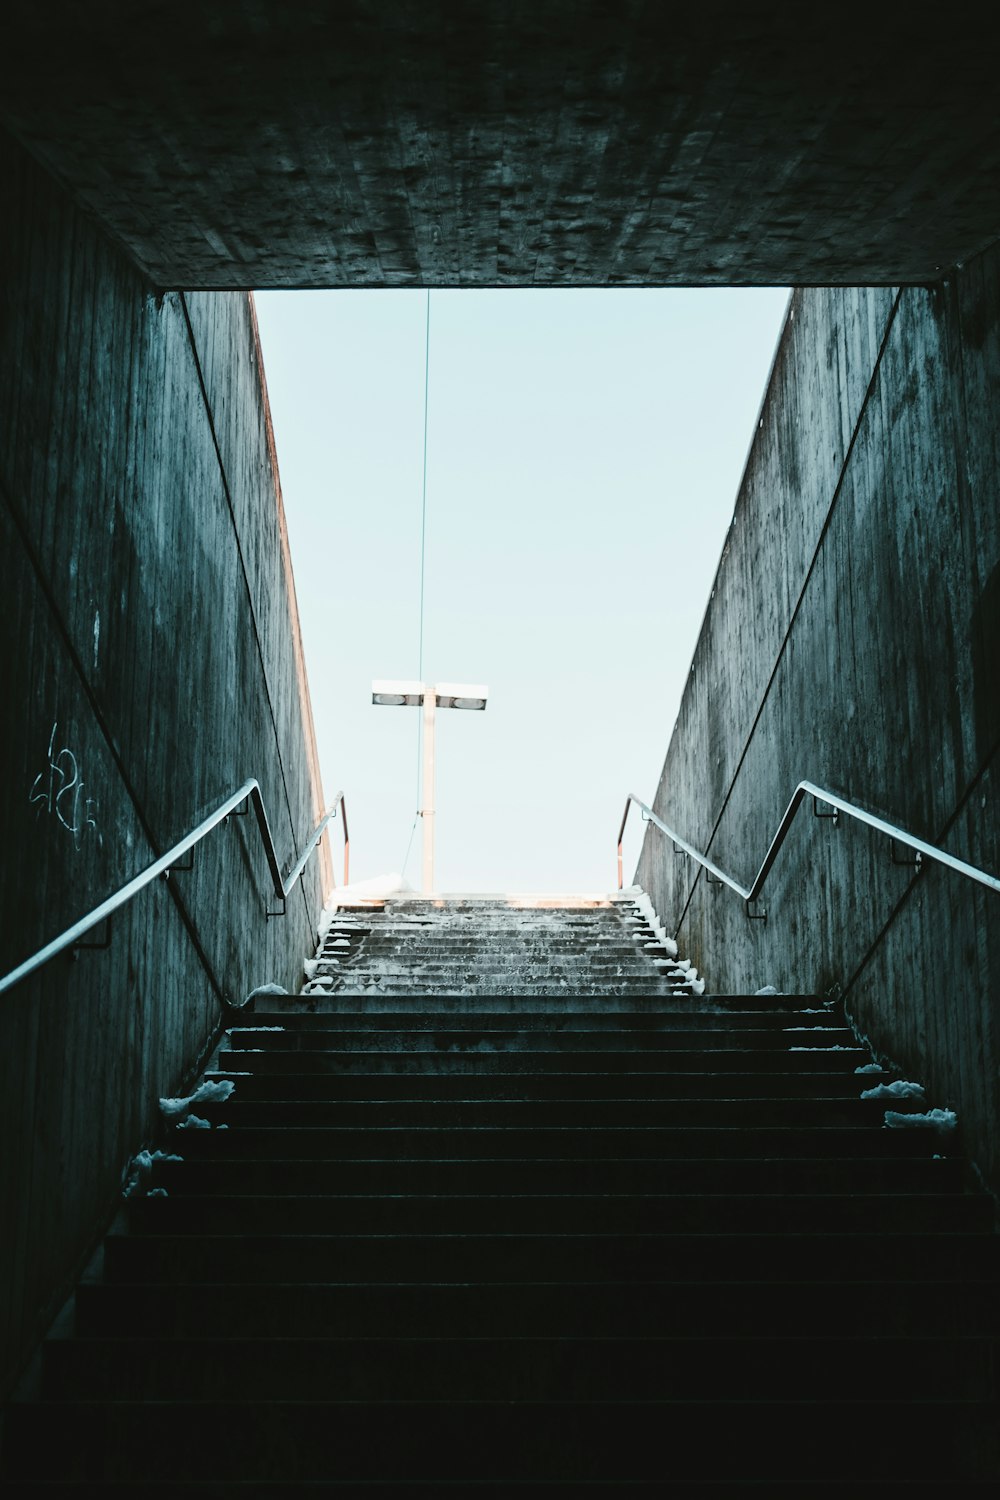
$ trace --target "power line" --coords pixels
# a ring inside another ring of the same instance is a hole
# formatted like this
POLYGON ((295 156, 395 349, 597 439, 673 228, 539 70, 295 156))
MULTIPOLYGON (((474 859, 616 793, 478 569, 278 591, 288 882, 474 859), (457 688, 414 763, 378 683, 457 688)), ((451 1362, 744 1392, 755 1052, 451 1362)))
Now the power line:
MULTIPOLYGON (((428 416, 429 408, 429 348, 431 291, 428 287, 426 297, 424 406, 421 509, 420 554, 419 618, 418 627, 418 680, 423 682, 423 656, 424 634, 427 491, 428 416)), ((420 812, 422 773, 422 715, 419 715, 417 724, 416 791, 417 810, 415 814, 400 875, 403 875, 409 857, 420 812)))
POLYGON ((428 426, 429 392, 429 346, 431 293, 428 287, 426 302, 424 416, 423 435, 422 496, 421 527, 418 667, 418 680, 423 680, 423 656, 425 577, 426 531, 428 426))

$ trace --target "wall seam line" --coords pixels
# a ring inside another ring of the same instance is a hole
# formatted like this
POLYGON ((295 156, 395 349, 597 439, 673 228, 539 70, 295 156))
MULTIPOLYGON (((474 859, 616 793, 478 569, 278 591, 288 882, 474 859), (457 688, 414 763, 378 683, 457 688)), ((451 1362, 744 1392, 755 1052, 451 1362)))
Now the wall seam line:
MULTIPOLYGON (((705 854, 710 851, 754 738, 814 572, 816 568, 840 498, 852 455, 871 401, 903 294, 901 287, 896 292, 872 371, 819 536, 760 701, 705 848, 705 854)), ((700 866, 686 899, 674 931, 675 938, 679 935, 701 876, 700 866)))
MULTIPOLYGON (((926 870, 930 866, 926 866, 911 877, 842 990, 842 999, 847 996, 876 951, 881 945, 891 927, 921 881, 926 870)), ((940 845, 956 823, 1000 752, 1000 735, 993 743, 955 807, 935 836, 934 842, 940 845)))
MULTIPOLYGON (((0 481, 0 489, 39 587, 95 719, 150 848, 158 858, 162 853, 137 792, 130 778, 97 695, 90 682, 43 569, 41 562, 18 508, 5 484, 0 481)), ((175 882, 166 881, 167 889, 176 906, 198 956, 220 1003, 225 1003, 225 994, 175 882)))
MULTIPOLYGON (((950 382, 954 445, 956 454, 966 455, 968 451, 968 397, 965 366, 965 353, 961 333, 961 308, 955 287, 945 279, 941 285, 949 288, 949 336, 954 342, 955 378, 950 382)), ((936 834, 934 842, 940 845, 951 830, 975 793, 1000 751, 1000 735, 996 736, 952 811, 936 834)), ((921 872, 909 881, 848 980, 842 993, 845 998, 873 957, 920 881, 921 872)), ((968 478, 964 462, 956 462, 956 479, 961 504, 968 498, 968 478)))
POLYGON ((194 362, 230 519, 243 579, 258 658, 273 731, 278 766, 281 778, 294 858, 298 854, 296 828, 281 750, 281 744, 262 645, 255 606, 228 476, 214 420, 214 416, 185 294, 182 290, 179 295, 189 342, 194 362))

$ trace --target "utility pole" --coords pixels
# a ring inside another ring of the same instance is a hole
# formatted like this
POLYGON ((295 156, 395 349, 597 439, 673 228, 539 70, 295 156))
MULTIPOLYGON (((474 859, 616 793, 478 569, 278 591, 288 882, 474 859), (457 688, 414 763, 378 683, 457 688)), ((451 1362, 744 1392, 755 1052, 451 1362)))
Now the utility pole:
POLYGON ((372 701, 374 705, 395 706, 423 706, 423 776, 422 783, 423 857, 422 890, 425 895, 431 894, 434 889, 435 829, 435 728, 437 707, 485 711, 489 688, 483 685, 441 683, 436 685, 419 682, 373 681, 372 686, 372 701))
POLYGON ((431 893, 434 888, 435 821, 435 713, 437 698, 435 687, 429 686, 424 689, 423 702, 423 784, 422 793, 423 871, 422 888, 425 895, 431 893))

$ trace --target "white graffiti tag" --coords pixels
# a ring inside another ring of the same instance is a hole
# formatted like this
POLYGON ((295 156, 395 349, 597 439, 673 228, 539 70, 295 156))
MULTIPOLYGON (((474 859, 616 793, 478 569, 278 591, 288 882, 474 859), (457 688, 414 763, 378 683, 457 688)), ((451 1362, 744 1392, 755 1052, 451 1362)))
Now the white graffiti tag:
POLYGON ((37 775, 29 793, 29 805, 35 805, 39 814, 54 815, 61 826, 71 834, 76 848, 80 847, 83 836, 98 827, 94 813, 98 804, 94 799, 84 796, 84 783, 76 756, 67 746, 56 750, 58 723, 54 721, 49 741, 46 768, 37 775))

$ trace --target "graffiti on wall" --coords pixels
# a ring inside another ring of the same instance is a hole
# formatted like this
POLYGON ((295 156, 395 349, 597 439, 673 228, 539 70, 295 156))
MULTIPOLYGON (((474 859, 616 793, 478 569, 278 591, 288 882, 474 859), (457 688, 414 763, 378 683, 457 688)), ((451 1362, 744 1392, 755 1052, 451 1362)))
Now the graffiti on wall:
POLYGON ((58 722, 54 720, 49 740, 46 766, 36 776, 29 793, 29 804, 37 808, 36 816, 52 816, 72 836, 75 848, 79 849, 84 838, 97 831, 96 811, 98 805, 95 799, 85 795, 85 783, 76 754, 66 744, 59 747, 58 722))

